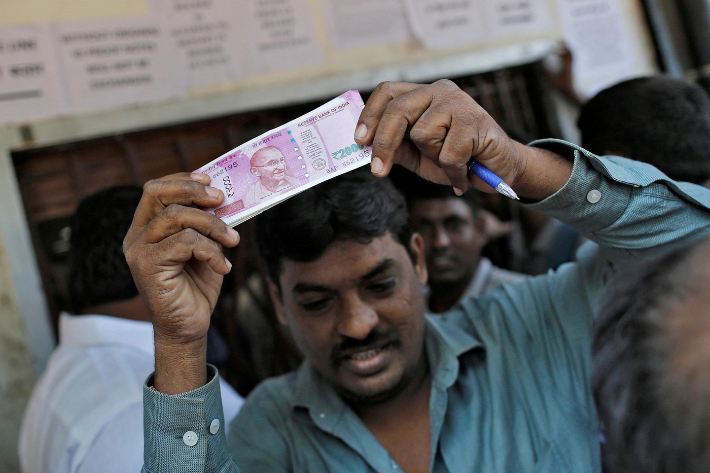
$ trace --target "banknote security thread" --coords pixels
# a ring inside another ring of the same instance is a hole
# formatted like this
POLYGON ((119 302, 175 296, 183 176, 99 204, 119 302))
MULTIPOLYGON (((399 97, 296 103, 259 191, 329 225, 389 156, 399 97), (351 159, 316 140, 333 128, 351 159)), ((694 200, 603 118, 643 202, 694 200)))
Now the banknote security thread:
POLYGON ((372 152, 371 146, 358 145, 352 136, 364 104, 358 91, 352 90, 345 93, 307 114, 255 138, 222 155, 194 172, 208 174, 211 179, 211 186, 222 190, 226 198, 219 207, 205 210, 215 215, 233 227, 283 201, 320 183, 370 163, 372 152))

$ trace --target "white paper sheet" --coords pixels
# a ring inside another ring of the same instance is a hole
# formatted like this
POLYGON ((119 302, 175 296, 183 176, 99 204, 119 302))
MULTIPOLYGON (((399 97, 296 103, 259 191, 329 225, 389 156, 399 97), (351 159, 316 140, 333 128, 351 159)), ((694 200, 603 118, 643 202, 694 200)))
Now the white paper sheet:
POLYGON ((53 47, 51 30, 48 24, 35 24, 23 26, 10 26, 0 28, 0 123, 17 122, 48 117, 65 112, 65 102, 60 84, 60 77, 53 47))
POLYGON ((336 48, 348 48, 376 44, 382 44, 406 41, 409 37, 404 10, 401 0, 322 0, 332 46, 336 48))
POLYGON ((549 8, 546 0, 487 0, 488 14, 492 31, 496 36, 507 36, 545 32, 552 26, 549 8))
POLYGON ((239 6, 245 12, 244 19, 245 27, 238 40, 249 47, 249 73, 262 73, 309 66, 323 61, 323 52, 315 29, 312 22, 311 12, 307 0, 246 0, 239 6))
POLYGON ((72 111, 79 113, 116 108, 135 104, 155 102, 182 95, 186 89, 182 68, 173 67, 171 60, 175 53, 171 51, 171 45, 153 16, 61 24, 56 25, 56 42, 72 111))
POLYGON ((245 71, 246 47, 238 42, 242 26, 238 22, 240 15, 244 14, 242 4, 233 0, 153 0, 154 9, 159 18, 162 29, 172 42, 176 55, 173 59, 173 67, 183 67, 188 87, 206 85, 233 81, 243 76, 245 71))
POLYGON ((412 33, 428 48, 439 48, 465 45, 478 42, 490 37, 491 31, 487 22, 485 0, 405 0, 405 8, 412 33))
POLYGON ((565 39, 574 56, 573 72, 576 79, 588 85, 580 90, 587 96, 616 81, 635 75, 636 60, 628 31, 615 0, 558 0, 559 13, 565 39))

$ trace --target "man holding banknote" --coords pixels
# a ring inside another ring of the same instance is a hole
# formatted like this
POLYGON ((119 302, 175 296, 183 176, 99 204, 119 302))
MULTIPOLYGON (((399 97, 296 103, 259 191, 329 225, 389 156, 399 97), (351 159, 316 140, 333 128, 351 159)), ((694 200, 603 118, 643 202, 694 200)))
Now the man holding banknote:
POLYGON ((205 363, 205 341, 211 312, 230 266, 221 248, 238 244, 238 235, 218 218, 191 206, 216 207, 225 198, 204 175, 174 175, 148 183, 123 247, 134 277, 151 314, 155 332, 156 370, 145 386, 145 471, 204 472, 277 471, 600 472, 598 425, 589 383, 591 328, 600 294, 611 271, 626 259, 675 248, 710 235, 710 190, 671 180, 651 166, 621 158, 599 157, 568 143, 550 139, 525 146, 510 139, 483 109, 450 81, 428 84, 384 83, 374 91, 362 113, 354 136, 358 144, 373 143, 372 175, 383 177, 397 163, 436 183, 452 185, 459 194, 472 185, 486 192, 492 190, 466 171, 472 157, 503 179, 531 207, 577 228, 592 241, 580 250, 579 262, 563 265, 558 271, 466 301, 450 315, 434 319, 427 316, 421 288, 427 277, 421 237, 408 231, 404 203, 387 182, 353 172, 314 187, 264 213, 257 223, 259 249, 270 279, 269 287, 281 321, 288 324, 306 360, 297 372, 262 383, 249 397, 224 439, 216 371, 205 363))

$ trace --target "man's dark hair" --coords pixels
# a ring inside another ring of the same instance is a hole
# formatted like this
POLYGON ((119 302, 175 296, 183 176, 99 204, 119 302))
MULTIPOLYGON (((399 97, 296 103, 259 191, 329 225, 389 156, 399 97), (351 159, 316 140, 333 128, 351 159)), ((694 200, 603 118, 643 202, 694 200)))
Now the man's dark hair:
POLYGON ((138 291, 133 280, 122 249, 123 240, 130 226, 142 194, 142 189, 135 186, 118 186, 99 191, 85 198, 81 201, 71 222, 71 230, 69 260, 69 293, 72 311, 78 314, 86 308, 117 301, 130 299, 138 295, 138 291))
POLYGON ((682 248, 656 259, 628 266, 615 275, 609 283, 595 328, 593 347, 592 388, 606 442, 603 449, 605 466, 609 472, 665 473, 670 472, 697 473, 710 471, 710 358, 705 341, 710 337, 710 320, 707 314, 686 313, 676 309, 679 303, 708 290, 693 277, 690 265, 699 250, 708 251, 710 247, 707 240, 697 245, 682 248), (685 334, 688 330, 701 336, 693 341, 685 334))
POLYGON ((415 202, 421 200, 436 200, 455 199, 462 198, 470 207, 475 217, 479 208, 477 191, 471 187, 462 197, 457 196, 453 191, 454 187, 436 184, 421 178, 414 173, 400 166, 395 166, 390 173, 390 177, 396 189, 403 194, 410 212, 415 202))
POLYGON ((655 76, 624 81, 600 92, 582 106, 578 122, 584 148, 596 154, 619 153, 628 158, 651 164, 673 179, 701 184, 710 179, 710 97, 700 86, 685 81, 664 76, 655 76))
POLYGON ((256 241, 260 256, 270 279, 278 286, 283 259, 301 262, 314 261, 322 255, 330 244, 338 240, 352 239, 368 244, 372 239, 389 233, 411 253, 411 231, 407 223, 407 213, 404 200, 388 179, 374 177, 368 169, 356 170, 318 185, 280 204, 258 216, 256 220, 256 241))

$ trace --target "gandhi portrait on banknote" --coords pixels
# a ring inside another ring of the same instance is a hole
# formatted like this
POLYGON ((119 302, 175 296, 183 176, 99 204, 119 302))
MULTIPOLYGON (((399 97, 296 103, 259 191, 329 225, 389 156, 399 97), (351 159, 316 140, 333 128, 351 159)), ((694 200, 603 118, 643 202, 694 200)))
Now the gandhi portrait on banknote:
POLYGON ((271 146, 260 149, 250 159, 251 173, 260 179, 250 186, 243 200, 246 207, 260 203, 265 199, 277 193, 298 186, 298 181, 290 177, 286 173, 286 161, 281 151, 275 147, 271 146))

